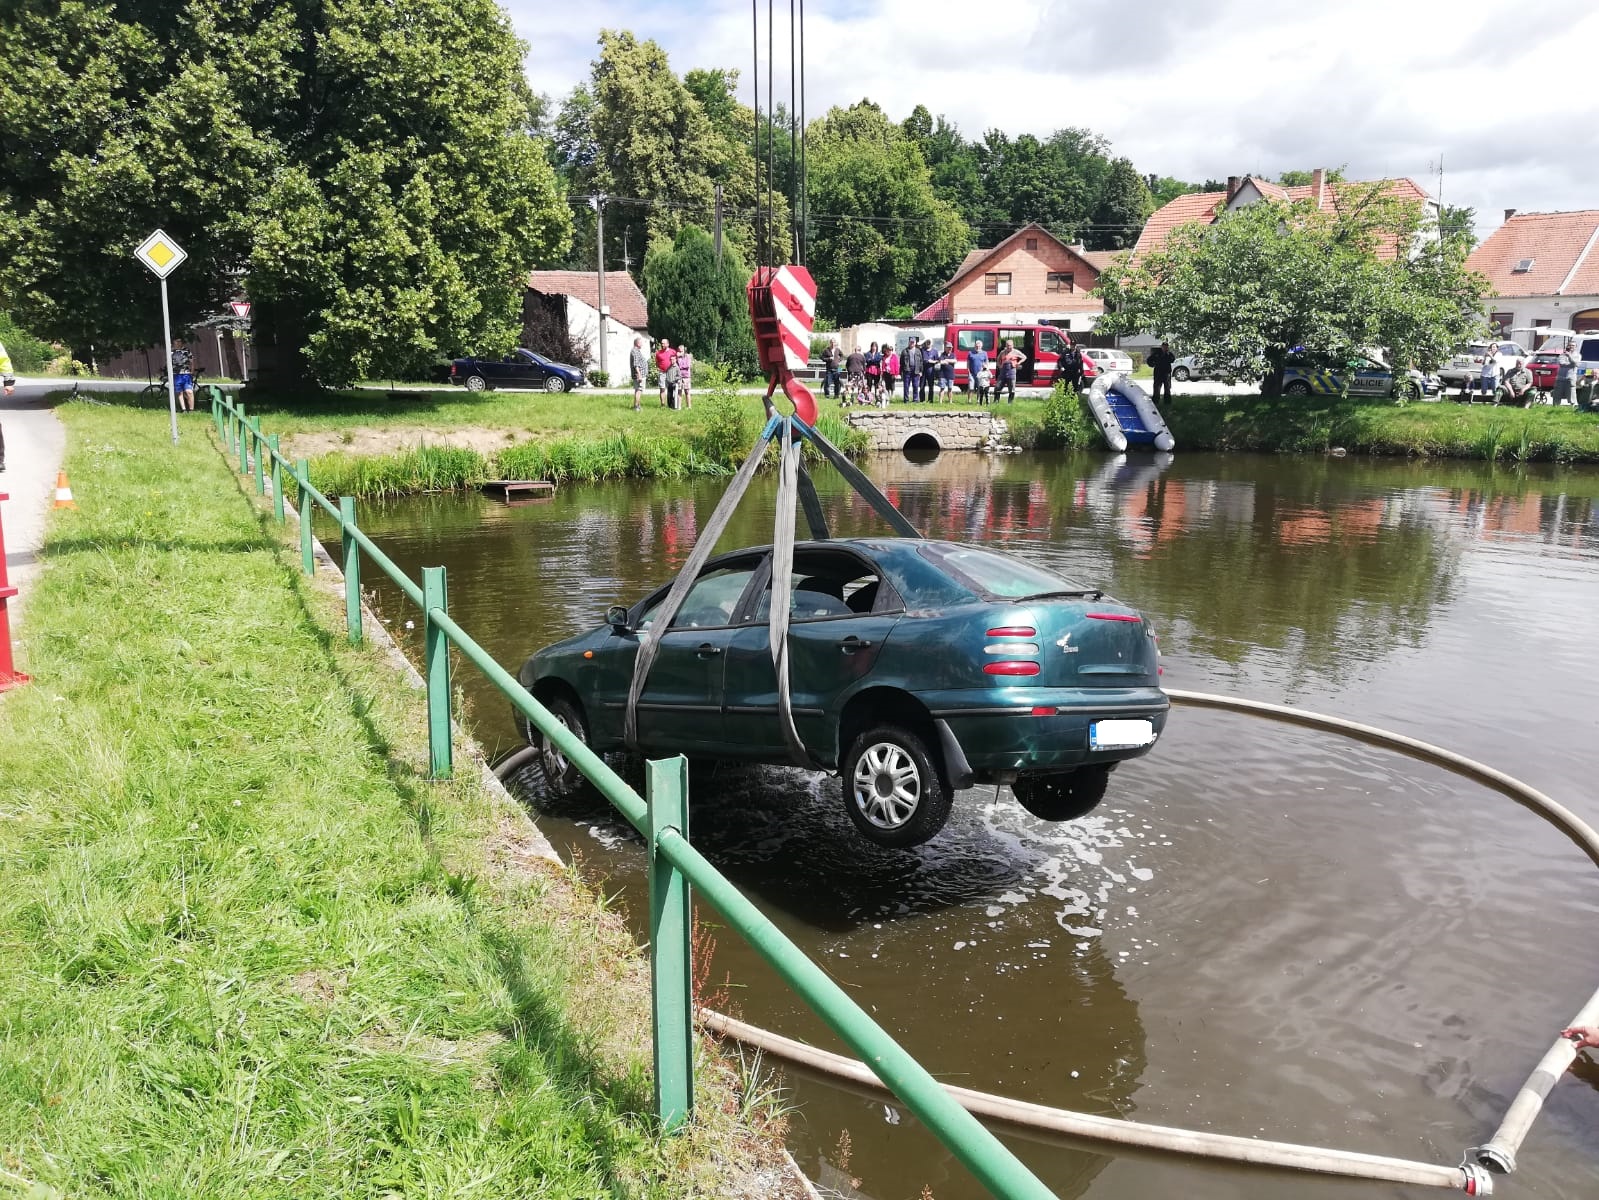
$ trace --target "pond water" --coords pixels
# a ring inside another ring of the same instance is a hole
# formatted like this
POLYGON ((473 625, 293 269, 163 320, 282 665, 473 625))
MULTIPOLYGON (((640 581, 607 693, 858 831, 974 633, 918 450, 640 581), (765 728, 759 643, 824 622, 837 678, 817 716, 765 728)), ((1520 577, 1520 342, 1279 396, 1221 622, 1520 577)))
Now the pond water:
MULTIPOLYGON (((1043 824, 991 787, 960 794, 947 830, 913 852, 877 852, 852 831, 836 780, 789 769, 724 768, 692 778, 692 840, 940 1079, 1028 1100, 1145 1121, 1448 1163, 1488 1136, 1534 1063, 1599 982, 1599 869, 1532 813, 1459 777, 1369 746, 1252 718, 1178 708, 1154 753, 1117 771, 1102 808, 1076 824, 1043 824)), ((1466 752, 1517 775, 1599 823, 1599 472, 1323 458, 1181 455, 1163 466, 1146 456, 946 454, 929 463, 881 456, 868 471, 925 533, 1002 547, 1114 592, 1156 622, 1169 686, 1289 703, 1384 726, 1466 752)), ((447 565, 452 615, 512 671, 532 649, 599 623, 608 603, 633 600, 682 563, 722 489, 715 480, 567 487, 551 500, 514 508, 473 495, 363 505, 363 524, 405 570, 447 565)), ((985 1194, 922 1128, 895 1107, 788 1072, 796 1155, 809 1174, 845 1194, 884 1200, 966 1200, 985 1194)), ((1061 1197, 1350 1197, 1418 1192, 1016 1138, 1015 1149, 1061 1197)), ((1599 1069, 1557 1085, 1501 1194, 1549 1198, 1599 1195, 1599 1069)), ((528 799, 551 842, 642 919, 644 862, 639 839, 599 803, 546 804, 533 780, 528 799)), ((725 1007, 750 1021, 836 1049, 841 1047, 733 934, 721 931, 711 978, 728 981, 725 1007)), ((458 671, 475 731, 492 751, 517 744, 507 705, 470 668, 458 671)), ((882 532, 868 508, 825 470, 817 478, 835 533, 882 532)), ((723 545, 771 541, 774 483, 758 480, 723 545)), ((375 604, 393 629, 413 615, 385 580, 375 604)))

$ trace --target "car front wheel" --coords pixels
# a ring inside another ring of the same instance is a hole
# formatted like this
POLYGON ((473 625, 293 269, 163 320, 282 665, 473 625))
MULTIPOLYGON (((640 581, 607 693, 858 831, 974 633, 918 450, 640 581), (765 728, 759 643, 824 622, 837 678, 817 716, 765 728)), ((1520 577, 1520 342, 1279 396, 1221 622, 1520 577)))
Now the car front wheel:
POLYGON ((465 386, 468 391, 479 392, 483 391, 487 389, 487 382, 485 378, 480 375, 475 374, 470 376, 466 379, 465 386))
POLYGON ((559 376, 551 375, 546 378, 544 385, 546 392, 553 394, 558 394, 564 392, 567 386, 565 379, 559 376))
POLYGON ((1111 765, 1079 768, 1075 771, 1020 775, 1012 786, 1013 793, 1025 811, 1042 820, 1054 822, 1076 820, 1096 808, 1106 794, 1111 765))
POLYGON ((1173 373, 1174 380, 1181 382, 1188 382, 1191 376, 1190 370, 1186 367, 1179 366, 1174 368, 1173 373))
POLYGON ((1310 394, 1311 389, 1308 383, 1302 380, 1290 382, 1284 389, 1284 394, 1300 396, 1310 394))
POLYGON ((885 725, 872 728, 856 738, 844 760, 842 773, 845 804, 848 815, 862 835, 875 844, 887 848, 905 848, 921 844, 936 835, 946 823, 954 798, 920 734, 901 726, 885 725))
MULTIPOLYGON (((559 795, 571 795, 581 790, 586 784, 586 777, 551 740, 524 718, 524 735, 537 750, 540 765, 552 792, 559 795)), ((557 695, 543 702, 557 722, 587 746, 588 742, 586 723, 581 707, 566 696, 557 695)))

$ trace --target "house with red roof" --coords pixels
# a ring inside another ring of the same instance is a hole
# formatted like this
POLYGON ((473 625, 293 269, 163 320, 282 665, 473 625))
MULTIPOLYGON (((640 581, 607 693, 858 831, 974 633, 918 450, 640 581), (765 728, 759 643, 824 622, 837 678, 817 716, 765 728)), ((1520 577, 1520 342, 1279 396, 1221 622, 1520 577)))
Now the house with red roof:
MULTIPOLYGON (((1133 262, 1164 246, 1174 229, 1196 223, 1212 224, 1225 213, 1263 201, 1292 202, 1311 200, 1320 211, 1337 213, 1357 195, 1363 196, 1373 182, 1382 182, 1386 194, 1410 200, 1436 210, 1436 203, 1413 180, 1406 178, 1364 182, 1328 181, 1324 169, 1315 169, 1310 184, 1286 186, 1253 176, 1230 176, 1226 190, 1180 195, 1157 210, 1148 220, 1132 252, 1133 262)), ((1398 247, 1390 244, 1378 252, 1389 259, 1397 255, 1398 247)))
POLYGON ((1029 223, 992 247, 969 251, 938 299, 915 315, 915 322, 940 324, 949 322, 992 321, 1025 324, 1050 324, 1076 332, 1089 332, 1103 313, 1103 303, 1092 294, 1100 274, 1119 253, 1087 251, 1081 244, 1068 244, 1036 223, 1029 223))
MULTIPOLYGON (((1599 331, 1599 209, 1549 213, 1518 213, 1510 208, 1501 227, 1474 249, 1466 264, 1487 278, 1486 316, 1505 337, 1514 329, 1563 328, 1580 332, 1599 331)), ((1530 333, 1518 339, 1535 349, 1539 334, 1530 333)))
POLYGON ((628 271, 605 271, 605 302, 603 322, 597 271, 530 271, 523 306, 523 345, 561 358, 563 353, 554 346, 534 345, 549 320, 564 321, 568 345, 585 353, 588 361, 571 364, 588 370, 599 366, 603 325, 606 368, 614 380, 625 377, 634 337, 643 336, 648 344, 648 314, 646 298, 628 271))

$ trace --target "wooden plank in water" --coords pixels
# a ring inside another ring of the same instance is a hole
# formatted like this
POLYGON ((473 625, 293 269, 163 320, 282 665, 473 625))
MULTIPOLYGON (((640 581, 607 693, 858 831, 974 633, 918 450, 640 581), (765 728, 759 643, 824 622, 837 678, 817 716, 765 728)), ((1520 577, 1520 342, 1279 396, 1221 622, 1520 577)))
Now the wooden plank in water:
POLYGON ((497 494, 508 503, 520 499, 546 497, 554 494, 555 484, 550 480, 495 480, 485 482, 482 486, 482 490, 491 494, 497 494))

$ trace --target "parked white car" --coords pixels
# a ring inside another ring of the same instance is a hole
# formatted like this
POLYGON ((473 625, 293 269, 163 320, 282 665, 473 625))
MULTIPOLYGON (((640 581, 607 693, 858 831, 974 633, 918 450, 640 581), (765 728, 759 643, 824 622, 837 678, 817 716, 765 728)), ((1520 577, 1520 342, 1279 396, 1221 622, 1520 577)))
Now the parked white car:
POLYGON ((1123 351, 1112 349, 1086 348, 1082 350, 1082 356, 1093 363, 1096 375, 1106 373, 1130 375, 1135 367, 1130 356, 1123 351))
POLYGON ((1191 380, 1218 379, 1228 383, 1235 383, 1242 374, 1236 363, 1230 366, 1220 366, 1206 363, 1196 355, 1185 355, 1176 360, 1173 367, 1173 378, 1180 383, 1191 380))
POLYGON ((1507 338, 1493 341, 1473 342, 1457 350, 1449 363, 1439 369, 1437 373, 1444 388, 1474 389, 1479 385, 1484 358, 1494 357, 1497 376, 1501 378, 1510 371, 1529 362, 1530 354, 1524 347, 1507 338))

